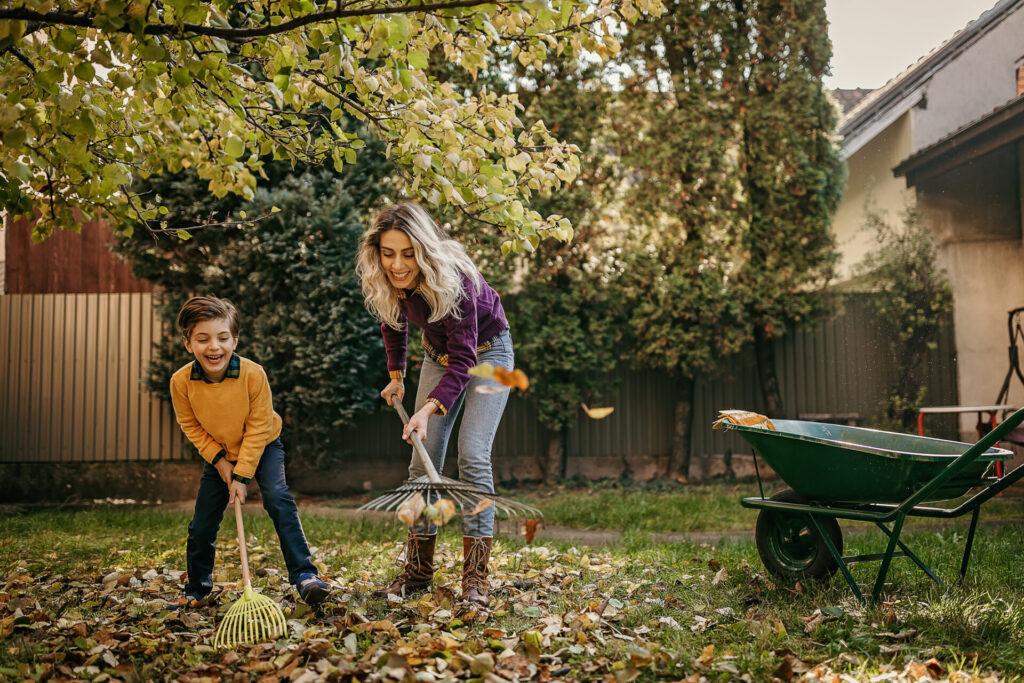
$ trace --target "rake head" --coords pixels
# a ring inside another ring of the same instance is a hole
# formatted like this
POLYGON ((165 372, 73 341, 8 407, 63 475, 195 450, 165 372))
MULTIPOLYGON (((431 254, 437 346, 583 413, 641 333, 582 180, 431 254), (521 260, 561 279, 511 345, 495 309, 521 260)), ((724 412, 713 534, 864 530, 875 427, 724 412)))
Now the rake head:
POLYGON ((419 493, 429 503, 441 498, 450 498, 454 503, 459 513, 465 515, 472 513, 483 500, 489 499, 492 503, 497 518, 511 519, 522 517, 527 519, 544 517, 537 508, 513 500, 485 492, 471 485, 440 475, 437 481, 432 481, 427 474, 407 481, 399 487, 361 506, 360 511, 397 511, 405 502, 419 493))
POLYGON ((214 647, 226 647, 230 648, 243 643, 258 643, 273 637, 285 636, 287 632, 284 616, 279 606, 269 598, 254 592, 250 586, 246 584, 242 597, 232 605, 218 627, 213 643, 214 647))

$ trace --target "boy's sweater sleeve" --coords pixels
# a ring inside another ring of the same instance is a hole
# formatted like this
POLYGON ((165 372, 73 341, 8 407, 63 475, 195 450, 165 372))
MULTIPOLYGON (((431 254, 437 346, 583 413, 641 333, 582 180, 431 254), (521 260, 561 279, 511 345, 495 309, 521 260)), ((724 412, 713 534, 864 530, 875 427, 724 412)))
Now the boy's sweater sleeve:
POLYGON ((266 374, 262 367, 254 366, 246 375, 247 388, 249 397, 249 412, 245 422, 245 429, 233 475, 248 480, 253 477, 274 426, 274 416, 272 394, 266 374))
POLYGON ((173 377, 170 384, 172 403, 178 424, 186 436, 197 449, 202 458, 212 464, 214 459, 223 447, 202 427, 195 414, 186 393, 186 387, 177 377, 173 377))

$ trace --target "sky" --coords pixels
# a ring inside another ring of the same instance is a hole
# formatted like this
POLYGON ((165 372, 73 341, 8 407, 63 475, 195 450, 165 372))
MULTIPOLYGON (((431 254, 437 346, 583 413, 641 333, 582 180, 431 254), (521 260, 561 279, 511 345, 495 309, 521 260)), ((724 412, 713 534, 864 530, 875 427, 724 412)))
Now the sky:
POLYGON ((829 34, 833 44, 832 74, 824 79, 827 88, 878 88, 996 4, 998 0, 827 0, 826 9, 830 25, 829 34))

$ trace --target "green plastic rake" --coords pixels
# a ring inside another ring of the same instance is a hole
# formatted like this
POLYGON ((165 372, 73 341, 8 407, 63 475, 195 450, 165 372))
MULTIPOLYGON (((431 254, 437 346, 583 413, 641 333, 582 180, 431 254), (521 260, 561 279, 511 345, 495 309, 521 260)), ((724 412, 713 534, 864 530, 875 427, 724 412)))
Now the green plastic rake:
POLYGON ((243 595, 229 609, 218 628, 213 641, 214 647, 226 647, 230 648, 243 643, 258 643, 273 637, 284 636, 287 631, 284 616, 279 606, 271 599, 255 592, 252 588, 248 564, 243 522, 240 501, 236 498, 234 505, 244 586, 243 595))

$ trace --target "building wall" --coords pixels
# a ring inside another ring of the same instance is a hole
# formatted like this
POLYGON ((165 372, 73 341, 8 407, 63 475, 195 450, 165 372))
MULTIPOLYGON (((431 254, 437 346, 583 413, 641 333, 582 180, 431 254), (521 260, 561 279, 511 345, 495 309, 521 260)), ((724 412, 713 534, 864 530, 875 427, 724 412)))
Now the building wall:
POLYGON ((914 191, 907 189, 904 179, 895 177, 891 170, 911 153, 913 109, 898 119, 874 139, 847 159, 849 173, 843 197, 833 217, 833 230, 841 257, 836 280, 845 281, 851 277, 853 269, 874 245, 873 236, 864 230, 866 206, 883 214, 895 221, 907 205, 913 202, 914 191))
POLYGON ((1017 69, 1024 49, 1024 10, 1018 9, 1007 14, 1000 23, 963 50, 958 56, 932 75, 926 89, 927 107, 916 112, 913 130, 913 152, 933 144, 968 123, 978 119, 1017 96, 1017 69))
MULTIPOLYGON (((1005 148, 922 184, 919 189, 918 202, 926 221, 936 234, 941 264, 946 270, 954 293, 954 315, 961 405, 981 405, 994 403, 1009 366, 1007 348, 1009 340, 1006 327, 1008 310, 1024 306, 1024 246, 1021 199, 1024 194, 1024 174, 1021 169, 1024 147, 1023 143, 1005 148)), ((1008 402, 1018 406, 1024 405, 1024 389, 1014 380, 1008 402)), ((965 415, 960 426, 964 436, 973 434, 974 416, 965 415)))

